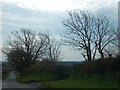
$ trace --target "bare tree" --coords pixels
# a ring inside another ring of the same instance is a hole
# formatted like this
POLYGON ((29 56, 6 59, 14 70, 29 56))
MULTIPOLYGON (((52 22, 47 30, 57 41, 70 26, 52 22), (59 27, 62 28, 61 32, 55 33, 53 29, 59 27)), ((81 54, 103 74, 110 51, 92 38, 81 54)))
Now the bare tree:
POLYGON ((118 49, 118 54, 120 57, 120 28, 118 28, 117 31, 116 35, 116 39, 118 43, 118 47, 117 45, 118 49))
POLYGON ((19 31, 12 32, 12 36, 14 37, 9 37, 9 40, 7 41, 7 45, 3 50, 3 51, 6 55, 8 60, 10 60, 16 64, 14 65, 18 65, 16 66, 20 68, 24 67, 24 69, 30 66, 36 62, 36 61, 41 60, 43 60, 41 59, 45 56, 46 50, 48 43, 47 39, 47 35, 42 33, 36 33, 31 31, 27 29, 22 29, 18 32, 19 31))
POLYGON ((118 48, 118 53, 120 57, 120 28, 118 28, 116 32, 116 40, 118 44, 116 44, 118 48))
POLYGON ((50 61, 58 61, 60 58, 60 54, 61 54, 60 50, 60 46, 59 42, 57 42, 53 37, 49 37, 51 36, 49 32, 45 35, 47 35, 48 43, 48 52, 47 50, 48 57, 50 61))
MULTIPOLYGON (((73 10, 75 11, 68 11, 69 18, 66 19, 63 23, 67 30, 65 34, 64 36, 63 34, 64 39, 64 43, 68 45, 72 46, 82 51, 82 56, 86 59, 84 60, 92 61, 90 60, 95 60, 96 55, 97 51, 100 53, 102 59, 104 58, 104 54, 106 51, 106 47, 110 44, 116 39, 115 37, 116 35, 114 33, 115 29, 114 28, 107 17, 103 15, 100 15, 96 16, 91 13, 90 13, 87 11, 73 10)), ((110 53, 109 54, 110 56, 110 53)))
POLYGON ((92 45, 92 44, 94 37, 94 33, 93 33, 95 28, 94 25, 95 27, 94 22, 95 22, 94 20, 95 16, 90 13, 86 11, 75 10, 73 11, 68 11, 69 18, 63 22, 64 26, 67 28, 67 32, 66 32, 64 36, 63 34, 64 39, 64 43, 74 47, 78 49, 78 50, 82 50, 85 52, 81 54, 83 55, 83 56, 87 61, 91 61, 93 59, 92 56, 92 52, 95 47, 95 45, 92 45))
POLYGON ((116 47, 116 45, 112 43, 108 45, 104 50, 104 51, 106 55, 106 56, 111 57, 117 57, 118 53, 118 47, 116 47))
MULTIPOLYGON (((95 33, 95 39, 99 53, 100 53, 102 60, 104 57, 104 51, 107 46, 114 40, 115 40, 115 34, 113 33, 115 30, 113 26, 111 24, 109 20, 106 16, 100 16, 100 15, 96 17, 95 22, 95 28, 96 26, 95 33)), ((109 54, 110 56, 110 53, 109 54)))
MULTIPOLYGON (((114 46, 117 53, 118 54, 115 54, 120 56, 120 32, 119 28, 114 31, 115 38, 116 39, 112 41, 112 45, 114 46)), ((108 49, 108 51, 109 51, 109 50, 108 49)))

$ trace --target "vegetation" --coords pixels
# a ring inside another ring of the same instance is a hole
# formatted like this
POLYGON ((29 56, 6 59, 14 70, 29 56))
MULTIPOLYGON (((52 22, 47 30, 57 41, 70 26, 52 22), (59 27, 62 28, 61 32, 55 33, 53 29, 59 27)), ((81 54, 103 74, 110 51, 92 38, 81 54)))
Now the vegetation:
POLYGON ((2 74, 2 80, 4 80, 9 77, 9 73, 11 72, 7 72, 3 71, 2 74))
POLYGON ((10 73, 13 69, 10 63, 8 62, 2 62, 2 75, 1 73, 3 81, 4 79, 8 78, 10 73))
POLYGON ((27 69, 26 73, 23 73, 18 76, 17 75, 17 80, 20 82, 26 83, 34 81, 41 81, 39 82, 47 81, 51 81, 65 79, 69 77, 71 73, 72 69, 72 67, 67 66, 59 65, 56 63, 49 61, 43 61, 38 64, 36 64, 28 69, 27 69), (46 66, 47 64, 47 68, 46 66))
POLYGON ((74 66, 73 71, 71 74, 71 76, 67 79, 55 81, 51 81, 43 82, 43 86, 45 87, 52 88, 119 88, 120 83, 119 85, 120 68, 120 63, 119 58, 113 58, 115 59, 111 58, 113 59, 106 59, 102 60, 98 61, 100 60, 93 62, 93 61, 91 62, 87 62, 82 64, 76 65, 74 66))
MULTIPOLYGON (((110 45, 115 39, 116 41, 116 34, 113 33, 116 32, 116 31, 107 17, 103 15, 104 16, 100 15, 96 16, 91 13, 87 11, 74 10, 72 11, 68 11, 68 17, 65 21, 64 19, 63 25, 67 28, 65 34, 63 34, 63 40, 66 45, 68 45, 72 46, 81 52, 82 56, 84 57, 86 61, 90 61, 95 60, 96 56, 96 52, 98 51, 101 56, 101 58, 104 58, 105 54, 105 51, 104 51, 108 45, 110 45)), ((111 56, 111 54, 108 55, 111 56)))
MULTIPOLYGON (((54 88, 115 88, 119 87, 119 83, 120 69, 120 55, 116 54, 113 56, 111 52, 108 48, 109 47, 110 48, 115 45, 116 53, 118 53, 118 45, 115 41, 119 41, 117 37, 118 37, 115 30, 106 16, 96 16, 86 11, 82 11, 76 10, 77 11, 72 11, 68 12, 69 18, 64 21, 63 23, 66 28, 67 26, 67 31, 63 36, 63 43, 72 46, 76 48, 80 51, 82 55, 85 59, 86 60, 78 64, 70 65, 64 64, 66 65, 59 64, 58 60, 60 59, 60 47, 59 43, 52 38, 51 37, 49 33, 48 34, 42 33, 38 33, 25 29, 20 30, 20 32, 16 31, 11 34, 15 37, 14 38, 10 38, 8 42, 7 41, 7 46, 3 48, 3 51, 7 58, 7 61, 11 62, 11 64, 15 66, 14 69, 18 72, 17 76, 17 80, 22 83, 37 82, 42 82, 43 87, 54 88), (96 58, 96 57, 99 52, 100 56, 100 59, 96 58)), ((3 74, 7 75, 5 70, 4 72, 3 70, 3 74)))
MULTIPOLYGON (((75 64, 74 66, 65 66, 57 65, 54 67, 47 64, 39 64, 35 66, 30 68, 26 74, 19 75, 17 78, 18 81, 23 83, 36 82, 42 82, 42 87, 51 88, 118 88, 119 86, 120 67, 120 65, 119 56, 115 58, 107 58, 103 60, 99 60, 99 59, 95 61, 88 62, 84 62, 79 64, 75 64), (43 66, 45 65, 49 66, 47 67, 43 66), (39 69, 36 69, 37 68, 39 69)), ((45 61, 43 62, 45 63, 45 61)))
POLYGON ((17 76, 17 80, 22 83, 27 83, 34 82, 38 82, 49 81, 53 81, 54 77, 55 76, 49 73, 43 73, 41 74, 25 74, 19 75, 17 76))
POLYGON ((101 80, 101 81, 97 78, 88 78, 86 79, 79 78, 75 79, 68 79, 56 81, 51 81, 45 82, 44 81, 42 85, 45 87, 50 88, 118 88, 118 83, 116 82, 112 82, 101 80))
POLYGON ((13 63, 13 66, 14 64, 16 70, 20 72, 25 72, 27 68, 28 68, 33 65, 37 62, 42 60, 46 60, 47 58, 47 60, 56 61, 59 59, 60 53, 59 45, 51 38, 50 38, 49 34, 40 33, 40 32, 38 33, 31 31, 27 29, 22 29, 19 31, 12 32, 13 37, 9 37, 8 41, 7 42, 5 47, 3 47, 3 52, 6 56, 8 61, 12 63, 13 63))

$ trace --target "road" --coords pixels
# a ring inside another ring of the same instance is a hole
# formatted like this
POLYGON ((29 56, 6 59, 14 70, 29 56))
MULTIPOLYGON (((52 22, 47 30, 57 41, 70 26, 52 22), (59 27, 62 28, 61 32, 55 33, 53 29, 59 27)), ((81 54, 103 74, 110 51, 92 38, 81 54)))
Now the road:
POLYGON ((0 90, 2 89, 2 80, 0 80, 0 90))
POLYGON ((36 88, 38 87, 34 85, 36 84, 30 83, 32 84, 22 84, 16 81, 16 76, 14 70, 12 73, 11 71, 9 78, 5 80, 2 81, 2 88, 22 88, 20 89, 25 88, 27 89, 28 87, 30 89, 31 88, 35 90, 40 90, 36 88))

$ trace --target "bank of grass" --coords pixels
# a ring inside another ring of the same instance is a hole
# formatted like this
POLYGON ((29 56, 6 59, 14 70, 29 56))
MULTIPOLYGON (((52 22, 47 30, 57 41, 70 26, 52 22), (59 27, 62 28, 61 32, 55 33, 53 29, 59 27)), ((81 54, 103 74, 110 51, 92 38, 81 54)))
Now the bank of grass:
POLYGON ((100 79, 99 76, 95 76, 91 78, 82 78, 84 77, 80 78, 71 78, 63 80, 56 81, 52 81, 44 82, 42 83, 43 87, 50 88, 118 88, 119 84, 118 86, 118 81, 116 80, 111 81, 107 81, 103 79, 100 79))
POLYGON ((119 88, 120 90, 119 86, 120 88, 120 77, 119 79, 120 75, 120 64, 119 57, 115 57, 117 58, 108 58, 101 60, 101 59, 99 60, 88 62, 83 63, 75 65, 72 70, 71 77, 68 77, 68 79, 56 81, 50 81, 44 82, 41 84, 45 87, 50 88, 119 88))
POLYGON ((43 74, 25 74, 19 75, 16 77, 18 82, 23 83, 37 82, 50 81, 54 80, 53 79, 53 75, 51 74, 45 73, 41 73, 43 74))
MULTIPOLYGON (((75 65, 70 68, 66 69, 67 68, 62 68, 65 66, 62 66, 55 68, 57 72, 54 73, 50 71, 54 70, 53 68, 47 67, 48 68, 44 70, 43 66, 42 68, 43 72, 38 71, 40 73, 34 72, 34 74, 29 72, 29 74, 22 74, 16 77, 19 82, 25 83, 34 82, 40 82, 42 83, 42 87, 51 88, 118 88, 120 84, 118 84, 120 80, 119 75, 120 77, 120 65, 119 58, 107 58, 103 60, 90 61, 92 62, 86 62, 78 64, 75 65), (69 74, 71 75, 68 75, 64 72, 69 71, 69 74), (68 76, 65 78, 63 78, 64 75, 68 76), (48 73, 49 72, 51 73, 48 73)), ((38 70, 38 66, 37 68, 31 69, 29 70, 32 71, 38 70)), ((41 66, 40 64, 39 66, 41 66)))
POLYGON ((111 76, 110 73, 109 74, 108 73, 105 75, 100 75, 86 76, 82 76, 79 74, 74 75, 68 78, 68 79, 54 81, 56 80, 54 80, 55 76, 53 76, 53 75, 49 73, 50 74, 46 73, 41 73, 43 74, 26 74, 17 76, 17 80, 22 83, 38 82, 42 83, 42 87, 49 88, 118 88, 119 84, 118 86, 118 78, 117 80, 116 76, 117 78, 119 73, 113 74, 111 74, 111 76), (108 74, 109 76, 110 74, 109 78, 107 78, 108 76, 108 74))

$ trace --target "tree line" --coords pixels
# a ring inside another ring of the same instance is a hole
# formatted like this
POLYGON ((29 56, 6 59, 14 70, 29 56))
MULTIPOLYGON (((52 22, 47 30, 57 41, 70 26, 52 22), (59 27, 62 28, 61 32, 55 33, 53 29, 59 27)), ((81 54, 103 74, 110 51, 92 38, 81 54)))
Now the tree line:
POLYGON ((60 46, 56 40, 51 37, 50 38, 50 34, 49 32, 45 34, 46 33, 40 33, 42 32, 37 33, 34 31, 32 31, 28 29, 22 29, 18 32, 19 31, 12 32, 12 36, 14 37, 9 37, 8 41, 7 39, 6 47, 3 47, 3 51, 7 58, 6 59, 10 62, 11 62, 15 65, 17 70, 22 71, 23 71, 32 65, 39 61, 45 60, 52 61, 58 61, 60 56, 60 46))
MULTIPOLYGON (((63 25, 68 29, 65 29, 65 33, 62 34, 62 42, 63 44, 72 46, 81 52, 81 55, 84 57, 85 61, 89 61, 88 62, 96 59, 97 53, 98 52, 103 60, 105 57, 105 53, 107 53, 109 57, 111 57, 113 52, 109 51, 111 50, 107 48, 110 47, 111 49, 114 45, 116 49, 117 47, 118 49, 118 44, 119 38, 118 40, 119 35, 118 34, 119 30, 115 29, 111 22, 110 23, 110 19, 103 15, 95 15, 87 11, 74 10, 72 11, 68 11, 68 18, 65 18, 67 19, 63 21, 63 25)), ((12 37, 9 37, 9 38, 6 43, 5 47, 3 47, 3 51, 7 58, 7 60, 15 64, 17 69, 21 71, 29 67, 39 61, 45 60, 52 61, 58 61, 60 58, 61 51, 60 50, 60 46, 61 46, 55 39, 51 38, 51 37, 50 33, 44 33, 32 31, 28 29, 22 29, 19 31, 12 32, 12 37)))

